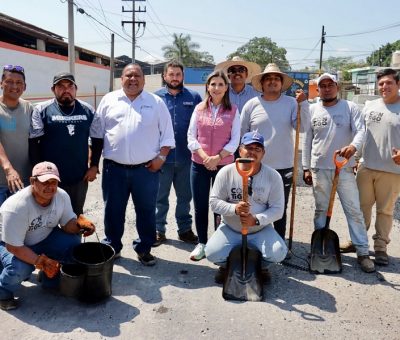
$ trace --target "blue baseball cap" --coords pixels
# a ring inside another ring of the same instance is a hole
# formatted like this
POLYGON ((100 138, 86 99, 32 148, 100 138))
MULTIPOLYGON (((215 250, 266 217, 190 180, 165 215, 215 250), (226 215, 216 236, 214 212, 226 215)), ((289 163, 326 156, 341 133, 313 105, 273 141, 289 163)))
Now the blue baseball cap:
POLYGON ((241 140, 241 144, 246 145, 252 144, 253 143, 257 143, 263 146, 264 148, 264 140, 263 136, 256 131, 252 131, 250 132, 246 132, 248 133, 244 134, 241 140))

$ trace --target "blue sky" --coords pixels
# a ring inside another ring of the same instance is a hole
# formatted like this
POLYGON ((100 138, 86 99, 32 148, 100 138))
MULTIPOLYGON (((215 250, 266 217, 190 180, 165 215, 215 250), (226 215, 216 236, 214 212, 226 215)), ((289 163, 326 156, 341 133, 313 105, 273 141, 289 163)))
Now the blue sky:
MULTIPOLYGON (((353 56, 355 60, 365 59, 372 51, 387 43, 400 39, 400 0, 389 0, 382 2, 371 0, 296 1, 245 0, 148 0, 136 3, 136 8, 146 6, 147 12, 138 14, 136 18, 146 22, 146 30, 139 29, 136 53, 136 58, 142 60, 162 56, 161 47, 170 43, 172 33, 190 34, 193 41, 200 44, 200 50, 209 52, 217 62, 225 60, 226 56, 254 37, 269 37, 280 46, 287 49, 287 58, 294 69, 315 65, 314 61, 319 59, 320 41, 322 25, 325 25, 326 37, 323 57, 336 56, 353 56)), ((66 0, 20 0, 6 1, 2 0, 0 7, 1 12, 66 37, 68 36, 67 5, 66 0)), ((75 3, 93 17, 125 38, 116 36, 115 55, 131 55, 130 35, 132 31, 131 25, 126 25, 124 33, 120 20, 131 20, 131 13, 122 13, 122 5, 126 10, 132 8, 132 2, 117 0, 75 0, 75 3)), ((82 47, 108 55, 110 54, 110 32, 88 16, 75 12, 75 44, 82 47)))

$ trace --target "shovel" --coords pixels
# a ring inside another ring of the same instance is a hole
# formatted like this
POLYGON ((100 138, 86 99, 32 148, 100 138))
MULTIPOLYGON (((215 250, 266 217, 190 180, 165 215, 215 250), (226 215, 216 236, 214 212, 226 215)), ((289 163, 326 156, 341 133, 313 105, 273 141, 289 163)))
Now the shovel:
POLYGON ((335 164, 335 173, 331 190, 325 226, 324 228, 315 230, 312 235, 311 242, 311 250, 310 271, 313 273, 327 274, 334 273, 340 273, 342 270, 342 265, 339 244, 339 239, 337 234, 329 228, 338 181, 341 168, 349 161, 345 157, 342 161, 336 160, 339 153, 337 150, 332 157, 335 164))
MULTIPOLYGON (((263 298, 263 283, 261 275, 261 262, 262 256, 259 250, 248 248, 247 243, 248 225, 242 224, 241 232, 242 236, 242 245, 236 247, 230 252, 227 263, 227 274, 224 282, 222 296, 227 300, 252 301, 261 301, 263 298)), ((253 160, 248 158, 239 158, 235 160, 238 173, 242 176, 243 191, 243 201, 248 202, 248 178, 253 170, 253 160), (246 170, 241 169, 241 164, 250 164, 250 168, 246 170)))

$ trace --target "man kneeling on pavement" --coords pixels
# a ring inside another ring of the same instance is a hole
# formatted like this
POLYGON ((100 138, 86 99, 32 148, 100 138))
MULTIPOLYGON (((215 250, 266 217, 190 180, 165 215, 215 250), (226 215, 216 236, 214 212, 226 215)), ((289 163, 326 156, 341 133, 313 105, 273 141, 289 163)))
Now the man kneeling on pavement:
POLYGON ((28 280, 35 268, 40 270, 39 275, 43 288, 54 288, 58 287, 60 263, 72 262, 72 248, 81 242, 80 232, 85 236, 90 236, 95 230, 95 226, 81 214, 78 219, 72 209, 70 198, 66 192, 58 187, 60 180, 58 169, 53 163, 47 162, 37 163, 33 169, 29 186, 21 190, 5 201, 0 210, 0 309, 9 310, 17 308, 19 304, 19 300, 15 298, 14 294, 21 285, 22 281, 28 280))
POLYGON ((241 244, 241 223, 248 225, 248 245, 260 251, 263 259, 263 271, 262 275, 265 283, 269 278, 267 263, 280 262, 284 259, 287 253, 287 248, 284 241, 275 230, 272 223, 282 217, 284 208, 284 193, 282 179, 277 171, 261 163, 265 153, 263 136, 253 131, 243 135, 239 149, 240 158, 253 158, 253 171, 249 179, 249 203, 242 201, 242 179, 233 163, 221 169, 216 178, 210 197, 210 205, 213 212, 222 215, 222 222, 206 245, 205 252, 208 260, 220 266, 215 278, 216 283, 223 283, 226 273, 226 264, 229 254, 233 248, 241 244))

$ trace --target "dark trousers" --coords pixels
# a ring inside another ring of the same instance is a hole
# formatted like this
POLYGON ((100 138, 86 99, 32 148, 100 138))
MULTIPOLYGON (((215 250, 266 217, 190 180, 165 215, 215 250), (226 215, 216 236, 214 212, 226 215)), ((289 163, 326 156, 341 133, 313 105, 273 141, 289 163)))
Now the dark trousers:
POLYGON ((281 219, 274 222, 274 227, 278 234, 285 240, 287 213, 286 213, 289 197, 289 196, 293 181, 293 168, 288 168, 286 169, 277 169, 278 172, 281 176, 283 182, 284 188, 284 211, 283 215, 281 219))
POLYGON ((74 213, 78 216, 83 213, 83 209, 88 189, 88 182, 83 180, 75 184, 69 185, 65 185, 64 186, 62 182, 60 182, 59 186, 68 193, 69 196, 71 200, 71 203, 74 213))
MULTIPOLYGON (((208 237, 208 225, 209 203, 209 198, 211 185, 213 184, 216 176, 221 167, 214 171, 207 170, 204 165, 192 162, 191 173, 191 185, 194 207, 196 231, 199 239, 199 243, 206 244, 208 237)), ((214 214, 214 224, 215 230, 218 226, 219 215, 214 214)))
POLYGON ((105 206, 104 219, 105 235, 107 236, 103 242, 111 245, 117 253, 121 251, 122 245, 121 241, 124 231, 125 216, 127 204, 131 195, 136 215, 136 226, 139 238, 134 244, 134 248, 137 253, 145 253, 150 252, 151 247, 156 239, 156 228, 155 215, 157 194, 159 185, 159 173, 151 172, 143 166, 132 168, 123 167, 111 161, 105 159, 103 164, 103 175, 102 180, 103 198, 105 206))

